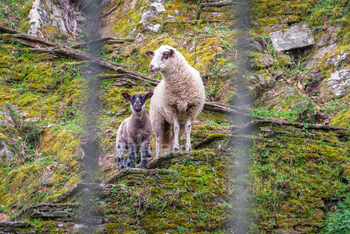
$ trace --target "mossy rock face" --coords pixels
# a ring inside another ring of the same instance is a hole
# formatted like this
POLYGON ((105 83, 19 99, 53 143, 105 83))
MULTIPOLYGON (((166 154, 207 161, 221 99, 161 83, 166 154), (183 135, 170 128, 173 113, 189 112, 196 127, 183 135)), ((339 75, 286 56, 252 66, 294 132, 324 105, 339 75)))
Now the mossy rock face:
POLYGON ((341 111, 331 120, 330 125, 335 126, 339 126, 349 128, 350 126, 350 110, 344 110, 342 111, 341 111))
POLYGON ((348 170, 339 168, 339 162, 348 163, 349 145, 348 141, 343 142, 343 138, 337 137, 334 133, 314 130, 300 129, 284 126, 269 125, 260 127, 260 137, 254 140, 254 148, 252 157, 251 174, 255 179, 252 183, 252 187, 253 193, 256 197, 254 210, 258 215, 257 227, 264 230, 291 229, 304 232, 315 232, 319 231, 325 217, 327 203, 339 196, 345 196, 347 192, 347 184, 343 180, 339 178, 339 173, 348 170), (334 178, 330 182, 329 177, 334 178))

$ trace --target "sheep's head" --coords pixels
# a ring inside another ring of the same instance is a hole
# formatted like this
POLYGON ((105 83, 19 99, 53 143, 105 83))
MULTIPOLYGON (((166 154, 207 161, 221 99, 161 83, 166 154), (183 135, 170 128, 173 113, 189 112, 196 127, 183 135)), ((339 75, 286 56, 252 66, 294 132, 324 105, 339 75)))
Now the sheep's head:
POLYGON ((145 110, 145 101, 150 98, 152 97, 153 93, 151 92, 144 95, 140 94, 129 95, 128 93, 122 93, 122 96, 126 99, 130 101, 130 105, 133 113, 140 113, 140 112, 145 110))
POLYGON ((169 46, 161 46, 160 48, 155 51, 147 51, 145 54, 150 57, 154 57, 153 58, 150 64, 149 69, 151 72, 155 74, 160 71, 164 71, 166 69, 167 65, 171 59, 173 57, 174 57, 175 52, 174 48, 173 48, 169 46))

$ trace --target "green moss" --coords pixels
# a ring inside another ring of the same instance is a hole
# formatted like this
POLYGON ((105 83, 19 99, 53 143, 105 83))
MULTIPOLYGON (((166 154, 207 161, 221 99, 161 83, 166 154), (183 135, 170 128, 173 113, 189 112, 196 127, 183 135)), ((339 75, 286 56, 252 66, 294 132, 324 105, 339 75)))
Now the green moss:
POLYGON ((335 126, 339 126, 349 128, 350 126, 350 110, 342 110, 331 120, 330 125, 335 126))

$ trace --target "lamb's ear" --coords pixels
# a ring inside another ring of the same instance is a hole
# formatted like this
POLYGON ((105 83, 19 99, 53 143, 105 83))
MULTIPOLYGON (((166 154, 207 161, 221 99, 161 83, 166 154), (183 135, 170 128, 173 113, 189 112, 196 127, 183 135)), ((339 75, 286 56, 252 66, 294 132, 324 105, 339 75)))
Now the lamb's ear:
POLYGON ((154 52, 152 51, 146 51, 145 54, 150 57, 154 57, 154 52))
POLYGON ((145 100, 146 100, 152 97, 153 96, 153 92, 149 92, 151 93, 147 93, 145 96, 145 100))
POLYGON ((127 93, 122 93, 122 95, 125 99, 130 100, 130 95, 127 93))
POLYGON ((170 49, 170 56, 171 58, 173 54, 174 56, 175 52, 173 49, 170 49))

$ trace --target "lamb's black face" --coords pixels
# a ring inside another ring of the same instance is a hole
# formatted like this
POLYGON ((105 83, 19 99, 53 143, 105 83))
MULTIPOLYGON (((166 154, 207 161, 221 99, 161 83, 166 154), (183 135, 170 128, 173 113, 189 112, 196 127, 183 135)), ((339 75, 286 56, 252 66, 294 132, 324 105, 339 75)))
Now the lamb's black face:
POLYGON ((145 95, 137 94, 130 96, 130 102, 133 109, 137 112, 141 112, 142 110, 142 108, 145 103, 146 99, 145 100, 145 95))
POLYGON ((126 93, 122 93, 123 97, 130 101, 131 106, 134 111, 138 113, 145 109, 145 101, 151 97, 152 97, 153 93, 148 93, 145 95, 139 94, 135 94, 130 96, 130 95, 126 93))

